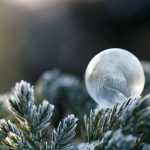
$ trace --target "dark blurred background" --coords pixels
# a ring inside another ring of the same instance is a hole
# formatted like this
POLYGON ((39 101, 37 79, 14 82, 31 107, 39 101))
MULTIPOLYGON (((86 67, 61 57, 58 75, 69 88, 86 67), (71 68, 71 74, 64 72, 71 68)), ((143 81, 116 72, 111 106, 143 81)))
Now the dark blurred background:
POLYGON ((2 92, 8 90, 17 81, 23 79, 34 83, 45 70, 49 70, 53 68, 59 68, 65 72, 74 74, 83 77, 87 64, 95 54, 105 49, 115 47, 126 49, 132 52, 141 60, 150 60, 150 0, 74 0, 0 0, 0 91, 2 92))

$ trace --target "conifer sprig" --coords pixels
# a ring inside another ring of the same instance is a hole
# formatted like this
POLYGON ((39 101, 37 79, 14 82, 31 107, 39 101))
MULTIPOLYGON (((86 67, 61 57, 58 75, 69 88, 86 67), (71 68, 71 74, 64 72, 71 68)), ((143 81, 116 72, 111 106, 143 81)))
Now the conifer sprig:
POLYGON ((104 110, 100 110, 100 112, 98 113, 92 113, 95 111, 91 111, 89 117, 85 116, 84 122, 83 135, 85 141, 86 142, 79 145, 78 148, 84 150, 88 149, 89 150, 131 150, 135 149, 140 150, 145 150, 145 148, 149 148, 150 142, 150 95, 145 96, 147 97, 141 98, 132 98, 120 105, 116 105, 113 109, 104 110))
POLYGON ((75 115, 69 115, 68 117, 64 118, 65 119, 61 122, 59 124, 56 130, 55 128, 52 133, 52 145, 51 150, 56 150, 54 149, 58 150, 62 149, 63 150, 68 150, 72 148, 73 147, 69 144, 68 143, 75 135, 75 131, 74 131, 76 127, 76 123, 77 119, 73 116, 75 115))
POLYGON ((18 123, 14 124, 9 121, 3 120, 0 121, 0 135, 1 143, 10 148, 10 149, 21 150, 21 149, 26 150, 52 150, 53 146, 53 150, 57 150, 57 146, 61 146, 60 149, 65 150, 65 147, 68 147, 68 150, 71 149, 71 145, 68 144, 75 134, 76 123, 77 119, 72 115, 66 117, 60 125, 57 130, 54 129, 52 134, 53 138, 51 139, 52 141, 45 142, 42 138, 42 131, 47 128, 50 124, 50 121, 54 107, 54 106, 50 104, 47 100, 43 100, 41 104, 38 106, 35 105, 35 101, 34 90, 32 86, 28 83, 24 81, 19 82, 21 83, 17 83, 9 100, 11 109, 18 121, 18 123), (52 145, 48 145, 47 143, 52 143, 52 145), (55 133, 54 135, 54 131, 56 131, 55 133))

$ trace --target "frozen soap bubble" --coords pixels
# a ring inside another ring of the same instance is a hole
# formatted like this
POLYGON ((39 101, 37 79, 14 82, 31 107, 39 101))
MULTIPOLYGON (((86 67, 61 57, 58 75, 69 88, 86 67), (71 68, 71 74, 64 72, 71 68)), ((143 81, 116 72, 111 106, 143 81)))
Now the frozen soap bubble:
POLYGON ((131 53, 125 50, 117 48, 112 48, 103 51, 96 55, 90 62, 87 68, 85 75, 85 82, 87 90, 90 95, 99 106, 99 107, 104 108, 112 108, 115 104, 124 102, 126 100, 131 96, 135 97, 139 97, 143 91, 145 80, 144 72, 141 64, 137 58, 131 53))

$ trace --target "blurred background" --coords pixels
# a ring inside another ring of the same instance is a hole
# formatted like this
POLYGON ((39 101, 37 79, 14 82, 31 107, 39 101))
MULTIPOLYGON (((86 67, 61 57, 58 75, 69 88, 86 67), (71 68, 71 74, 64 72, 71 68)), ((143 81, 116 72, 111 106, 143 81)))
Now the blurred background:
POLYGON ((150 60, 150 0, 72 0, 0 0, 0 92, 4 92, 10 89, 11 86, 17 81, 23 79, 28 81, 34 83, 43 72, 47 70, 51 70, 53 68, 58 68, 67 73, 77 75, 82 78, 88 63, 94 55, 105 49, 115 47, 126 49, 132 52, 141 60, 150 60))

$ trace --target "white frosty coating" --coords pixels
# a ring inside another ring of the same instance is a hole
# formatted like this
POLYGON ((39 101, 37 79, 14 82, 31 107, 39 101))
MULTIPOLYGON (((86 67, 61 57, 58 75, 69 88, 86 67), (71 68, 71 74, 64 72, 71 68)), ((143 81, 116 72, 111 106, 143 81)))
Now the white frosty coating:
POLYGON ((14 94, 13 93, 14 97, 18 97, 19 94, 20 96, 20 94, 24 96, 25 98, 25 100, 29 101, 30 100, 33 104, 34 102, 34 91, 33 86, 29 85, 31 84, 27 82, 22 80, 21 82, 17 83, 16 84, 14 90, 13 88, 14 94))
POLYGON ((142 150, 150 150, 150 145, 148 144, 144 144, 142 150))
POLYGON ((87 89, 90 95, 101 108, 112 108, 115 104, 120 103, 126 100, 131 96, 135 96, 134 97, 138 96, 142 93, 144 86, 145 81, 144 72, 141 64, 137 58, 132 54, 128 51, 116 48, 112 48, 101 52, 94 57, 90 62, 87 68, 85 75, 85 81, 87 89))
POLYGON ((75 118, 74 114, 72 114, 68 115, 68 116, 64 118, 64 122, 66 122, 68 120, 74 120, 74 122, 75 122, 79 119, 75 118))
POLYGON ((54 105, 50 104, 49 103, 47 100, 43 100, 42 105, 44 105, 42 106, 46 108, 49 104, 51 108, 51 111, 55 110, 54 109, 54 105))
POLYGON ((78 146, 78 149, 81 150, 95 150, 95 147, 99 145, 99 141, 93 141, 95 142, 87 143, 83 143, 78 146))
POLYGON ((122 134, 121 130, 120 129, 118 130, 113 134, 113 138, 110 139, 108 143, 108 147, 110 145, 114 145, 115 142, 116 145, 114 146, 118 147, 116 148, 125 147, 127 143, 131 146, 129 147, 134 147, 134 143, 135 144, 137 139, 135 139, 137 138, 132 135, 126 135, 126 136, 122 134))

